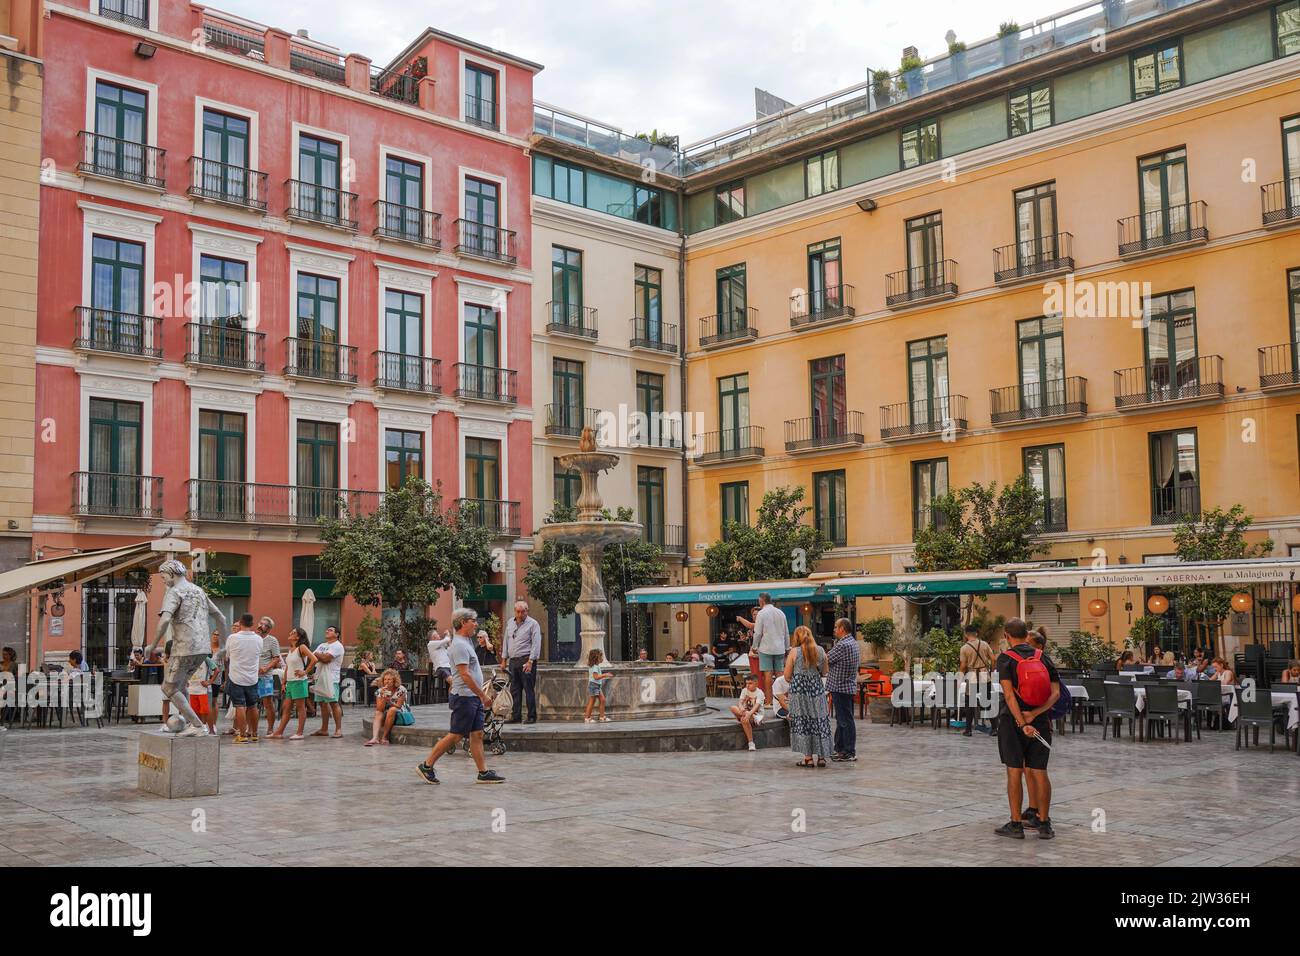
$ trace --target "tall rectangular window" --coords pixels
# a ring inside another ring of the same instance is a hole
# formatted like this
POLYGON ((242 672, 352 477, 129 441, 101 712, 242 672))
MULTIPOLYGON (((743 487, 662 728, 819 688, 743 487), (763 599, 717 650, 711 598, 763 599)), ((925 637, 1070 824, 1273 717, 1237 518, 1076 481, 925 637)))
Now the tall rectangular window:
POLYGON ((914 534, 930 526, 932 520, 936 519, 933 509, 936 499, 948 494, 948 459, 943 458, 912 462, 912 478, 913 530, 914 534))
POLYGON ((1149 438, 1150 448, 1152 519, 1153 524, 1174 524, 1186 517, 1198 515, 1200 511, 1199 467, 1197 449, 1197 433, 1194 428, 1150 434, 1149 438))
POLYGON ((584 367, 582 362, 555 358, 553 362, 553 405, 551 423, 565 434, 573 435, 580 434, 584 424, 584 367))
POLYGON ((747 296, 747 265, 743 263, 717 270, 715 278, 716 304, 718 315, 719 335, 742 330, 748 326, 747 296))
POLYGON ((1300 51, 1300 0, 1287 0, 1273 7, 1273 21, 1276 55, 1280 57, 1287 56, 1300 51))
POLYGON ((847 429, 846 410, 845 355, 838 355, 811 360, 809 364, 812 431, 813 439, 828 438, 845 433, 847 429))
POLYGON ((100 80, 95 84, 94 143, 94 170, 100 173, 134 181, 153 181, 157 176, 147 152, 148 131, 147 118, 147 97, 145 93, 100 80))
POLYGON ((89 400, 88 486, 86 490, 88 506, 94 514, 139 515, 141 494, 140 483, 134 479, 142 472, 142 434, 143 406, 139 403, 97 398, 89 400))
MULTIPOLYGON (((496 501, 501 499, 501 470, 500 466, 501 444, 499 440, 467 437, 465 441, 465 497, 481 501, 496 501)), ((480 509, 480 518, 496 520, 496 511, 491 509, 480 509)))
POLYGON ((846 518, 847 512, 847 502, 845 470, 814 473, 812 477, 814 505, 814 515, 815 527, 822 539, 832 546, 843 547, 847 542, 846 518))
POLYGON ((380 225, 385 235, 417 241, 424 239, 424 165, 397 157, 387 156, 385 162, 384 202, 379 205, 380 225))
POLYGON ((265 199, 250 195, 252 183, 248 169, 250 161, 250 123, 248 119, 205 108, 203 112, 201 179, 198 184, 206 195, 238 201, 246 199, 265 199))
POLYGON ((577 470, 564 468, 556 458, 553 462, 553 477, 554 499, 555 504, 567 508, 576 508, 581 491, 581 476, 577 470))
POLYGON ((1289 211, 1300 208, 1300 116, 1294 116, 1282 120, 1283 166, 1284 187, 1289 211))
POLYGON ((1023 412, 1065 405, 1065 393, 1063 343, 1063 320, 1060 315, 1017 321, 1017 338, 1021 408, 1023 412))
POLYGON ((467 122, 488 129, 498 129, 498 115, 497 110, 498 96, 497 92, 498 78, 496 72, 473 64, 466 64, 464 80, 466 93, 465 116, 467 122))
POLYGON ((940 139, 938 119, 933 118, 903 127, 900 140, 901 167, 907 169, 935 161, 940 158, 940 139))
POLYGON ((245 304, 248 285, 248 265, 245 261, 227 259, 204 254, 200 256, 200 278, 199 315, 195 317, 206 324, 224 325, 239 328, 247 317, 245 304))
POLYGON ((1016 226, 1016 245, 1017 267, 1021 269, 1032 269, 1046 265, 1059 258, 1057 220, 1057 207, 1055 181, 1017 190, 1013 194, 1013 203, 1016 226))
POLYGON ((743 179, 715 187, 715 225, 723 225, 744 218, 745 214, 745 188, 743 179))
POLYGON ((337 491, 340 482, 339 463, 339 426, 335 423, 298 420, 296 446, 297 468, 297 485, 295 489, 296 511, 299 518, 309 520, 337 516, 338 496, 337 491))
POLYGON ((1139 158, 1139 182, 1141 205, 1141 239, 1170 237, 1189 230, 1190 213, 1186 148, 1180 148, 1139 158))
POLYGON ((663 343, 662 300, 662 270, 636 265, 634 275, 634 317, 635 321, 634 338, 641 339, 651 343, 663 343))
POLYGON ((101 236, 94 236, 92 240, 91 275, 91 303, 96 312, 102 311, 112 314, 125 314, 137 320, 144 310, 144 262, 145 248, 142 244, 101 236))
POLYGON ((1062 532, 1067 530, 1065 482, 1065 452, 1063 444, 1028 447, 1023 450, 1023 461, 1024 473, 1042 496, 1042 509, 1039 527, 1044 532, 1062 532))
POLYGON ((1145 364, 1149 401, 1166 401, 1184 397, 1194 397, 1199 394, 1199 370, 1196 319, 1195 291, 1189 289, 1150 297, 1146 306, 1147 327, 1144 331, 1145 364))
POLYGON ((733 523, 747 526, 749 522, 749 483, 745 481, 725 483, 720 485, 721 503, 721 529, 723 540, 728 537, 728 525, 733 523))
POLYGON ((665 494, 666 470, 658 467, 637 466, 638 518, 644 527, 647 540, 661 547, 665 545, 665 494))
POLYGON ((1293 269, 1288 271, 1287 276, 1291 350, 1291 365, 1293 373, 1300 368, 1300 269, 1293 269))
POLYGON ((719 419, 721 428, 720 445, 722 451, 732 451, 749 446, 749 386, 747 373, 718 378, 719 419))
POLYGON ((415 431, 385 429, 384 436, 387 490, 394 491, 400 488, 411 478, 423 478, 423 433, 415 431))
POLYGON ((499 367, 499 315, 493 307, 466 302, 464 313, 464 361, 472 365, 494 368, 499 367))
POLYGON ((300 133, 298 155, 298 183, 296 189, 296 208, 307 216, 330 221, 342 218, 341 195, 341 148, 339 143, 300 133))
POLYGON ((1050 82, 1042 82, 1021 88, 1012 92, 1008 98, 1008 133, 1013 137, 1049 127, 1053 122, 1053 108, 1052 87, 1050 82))
POLYGON ((578 250, 552 246, 552 298, 550 323, 580 330, 583 325, 583 286, 582 253, 578 250))
POLYGON ((666 446, 672 443, 674 436, 671 425, 664 419, 664 375, 637 370, 636 375, 636 409, 642 418, 638 425, 635 436, 638 441, 658 446, 666 446))
POLYGON ((807 252, 808 266, 808 307, 810 316, 838 311, 844 305, 840 239, 836 238, 810 245, 807 252))
POLYGON ((805 172, 806 194, 809 198, 840 189, 839 155, 837 150, 831 150, 808 158, 805 162, 805 172))
POLYGON ((950 419, 949 394, 949 367, 946 335, 908 343, 910 423, 915 426, 942 426, 950 419))
POLYGON ((338 348, 340 291, 339 280, 300 272, 297 277, 296 304, 296 327, 298 340, 295 350, 297 368, 304 373, 329 378, 338 373, 340 357, 338 348))
POLYGON ((944 260, 941 213, 937 212, 907 220, 905 224, 909 291, 920 292, 939 288, 944 282, 944 260))
POLYGON ((1180 40, 1173 40, 1155 45, 1130 55, 1132 96, 1135 101, 1179 88, 1183 81, 1180 40))
POLYGON ((199 412, 198 509, 200 514, 213 517, 230 517, 244 513, 247 508, 243 483, 246 479, 247 419, 241 414, 204 409, 199 412))

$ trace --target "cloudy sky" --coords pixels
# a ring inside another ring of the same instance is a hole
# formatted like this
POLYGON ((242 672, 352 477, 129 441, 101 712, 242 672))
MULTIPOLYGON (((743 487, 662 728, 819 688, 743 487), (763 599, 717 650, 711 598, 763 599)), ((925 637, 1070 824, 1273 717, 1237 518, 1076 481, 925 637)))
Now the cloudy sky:
POLYGON ((291 31, 305 27, 313 38, 385 63, 427 25, 545 64, 534 93, 539 99, 634 132, 658 128, 692 142, 754 119, 753 89, 757 86, 798 103, 866 80, 868 68, 897 67, 902 48, 914 44, 925 58, 945 52, 948 29, 969 44, 994 35, 1000 22, 1012 18, 1023 25, 1072 5, 1065 0, 858 0, 655 0, 476 0, 472 2, 376 0, 212 0, 215 7, 291 31))

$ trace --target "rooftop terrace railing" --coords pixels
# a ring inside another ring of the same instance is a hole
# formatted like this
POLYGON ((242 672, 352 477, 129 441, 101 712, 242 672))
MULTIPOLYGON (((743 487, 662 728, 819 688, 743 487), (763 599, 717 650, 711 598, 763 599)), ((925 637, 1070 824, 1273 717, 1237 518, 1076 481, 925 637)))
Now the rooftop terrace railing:
POLYGON ((653 163, 652 169, 670 175, 680 175, 680 155, 675 147, 652 143, 644 138, 629 135, 615 128, 539 103, 534 105, 534 132, 599 153, 644 166, 647 160, 653 163))

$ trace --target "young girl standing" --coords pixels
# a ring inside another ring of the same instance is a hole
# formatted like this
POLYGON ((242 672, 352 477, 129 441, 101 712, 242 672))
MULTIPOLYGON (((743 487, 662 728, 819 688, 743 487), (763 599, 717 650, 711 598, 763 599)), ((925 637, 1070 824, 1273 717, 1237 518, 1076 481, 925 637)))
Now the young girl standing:
POLYGON ((584 720, 587 724, 593 722, 592 713, 595 703, 599 700, 599 722, 609 722, 609 718, 605 717, 605 708, 606 704, 605 689, 606 684, 613 676, 607 669, 607 665, 602 651, 598 648, 593 648, 588 654, 588 701, 586 707, 584 720))

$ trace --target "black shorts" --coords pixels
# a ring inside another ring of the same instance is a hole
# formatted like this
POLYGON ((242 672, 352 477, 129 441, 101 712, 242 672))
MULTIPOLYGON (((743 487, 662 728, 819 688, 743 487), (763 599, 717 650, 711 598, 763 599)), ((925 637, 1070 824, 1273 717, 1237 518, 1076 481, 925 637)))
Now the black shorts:
MULTIPOLYGON (((999 753, 1002 763, 1009 768, 1022 769, 1047 770, 1051 750, 1027 736, 1018 726, 1009 713, 1003 713, 998 723, 998 733, 999 753)), ((1052 739, 1051 722, 1047 715, 1043 713, 1033 722, 1033 726, 1049 745, 1052 739)))
POLYGON ((451 713, 449 730, 453 734, 461 736, 467 736, 474 732, 484 730, 484 710, 481 700, 476 696, 453 694, 449 696, 451 713))

